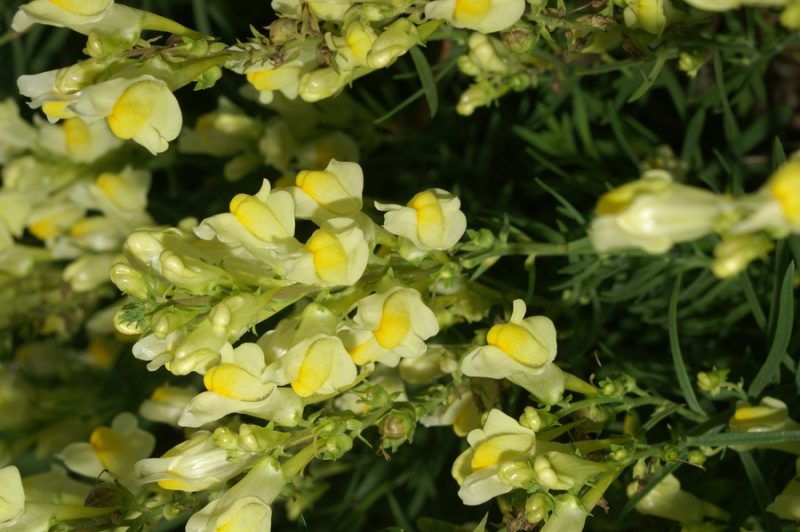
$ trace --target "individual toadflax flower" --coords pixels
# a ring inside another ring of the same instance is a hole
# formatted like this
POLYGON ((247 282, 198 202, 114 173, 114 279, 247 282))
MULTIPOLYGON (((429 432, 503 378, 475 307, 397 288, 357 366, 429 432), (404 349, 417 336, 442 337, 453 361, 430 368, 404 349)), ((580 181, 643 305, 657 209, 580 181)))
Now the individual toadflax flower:
POLYGON ((317 67, 316 50, 315 46, 301 46, 290 51, 279 65, 267 64, 252 66, 246 73, 247 81, 259 92, 259 102, 266 104, 272 102, 275 92, 279 92, 291 100, 298 97, 301 76, 317 67))
POLYGON ((304 284, 318 286, 329 286, 352 285, 360 279, 366 268, 369 258, 370 248, 363 231, 354 220, 347 218, 334 218, 326 221, 311 235, 301 250, 283 258, 286 278, 304 284))
POLYGON ((557 532, 578 531, 583 530, 586 519, 589 514, 583 506, 578 498, 571 494, 564 494, 556 499, 554 511, 545 524, 541 529, 541 532, 557 532))
POLYGON ((386 67, 393 63, 397 58, 405 54, 415 45, 419 42, 417 28, 409 19, 401 17, 384 28, 383 30, 371 44, 370 50, 366 55, 366 63, 369 68, 377 69, 386 67))
POLYGON ((141 459, 135 466, 136 475, 141 483, 157 482, 162 489, 190 492, 200 491, 221 486, 226 481, 242 472, 252 461, 252 454, 233 451, 218 446, 212 433, 207 431, 197 431, 187 440, 172 448, 159 458, 141 459))
POLYGON ((489 330, 486 337, 487 345, 475 349, 466 355, 461 363, 461 369, 464 375, 497 379, 507 379, 524 388, 545 403, 552 404, 559 400, 564 388, 564 374, 553 362, 557 354, 556 331, 553 322, 545 316, 534 316, 525 318, 526 306, 522 300, 518 299, 513 302, 513 311, 508 323, 495 325, 489 330))
POLYGON ((729 207, 729 202, 720 196, 705 190, 672 182, 670 174, 662 170, 652 170, 645 173, 639 180, 625 184, 601 196, 596 207, 598 217, 590 224, 589 235, 594 249, 600 253, 627 248, 637 248, 655 254, 667 252, 676 243, 691 241, 706 235, 713 230, 729 207))
POLYGON ((164 423, 177 427, 179 419, 184 409, 191 399, 197 395, 198 390, 192 386, 184 387, 179 387, 167 385, 163 385, 156 388, 148 399, 142 402, 139 409, 139 414, 146 419, 157 422, 164 423))
POLYGON ((656 35, 661 35, 668 21, 669 15, 672 8, 670 0, 625 0, 626 6, 623 13, 626 26, 633 28, 640 28, 649 33, 656 35))
POLYGON ((339 333, 349 354, 356 364, 361 365, 376 361, 389 366, 396 366, 402 358, 420 356, 427 350, 425 340, 437 334, 439 327, 436 317, 432 310, 425 305, 419 292, 412 288, 397 287, 384 292, 370 295, 360 301, 353 322, 342 327, 339 333))
POLYGON ((106 426, 97 427, 91 434, 89 443, 73 443, 64 448, 58 455, 68 469, 84 476, 95 479, 105 472, 115 478, 128 485, 132 483, 134 472, 134 463, 149 456, 155 447, 155 437, 147 431, 138 428, 136 418, 132 413, 123 412, 115 417, 110 427, 106 426))
POLYGON ((427 190, 416 194, 405 207, 400 205, 375 203, 376 209, 386 212, 384 216, 384 228, 391 233, 409 239, 418 249, 429 250, 448 250, 458 242, 466 229, 466 217, 460 209, 460 200, 446 191, 438 188, 427 190))
MULTIPOLYGON (((736 411, 729 421, 729 429, 734 432, 769 432, 800 429, 800 424, 789 417, 788 407, 784 402, 772 397, 764 397, 758 405, 754 406, 744 403, 737 405, 736 411)), ((764 447, 783 451, 795 454, 800 454, 800 445, 796 442, 788 442, 786 443, 778 443, 762 446, 764 447)), ((752 446, 730 446, 736 450, 742 451, 752 449, 752 446)))
POLYGON ((109 513, 109 509, 89 507, 83 505, 92 486, 77 481, 67 476, 66 471, 54 465, 51 470, 22 478, 14 465, 0 469, 0 529, 10 532, 46 532, 56 525, 65 521, 89 518, 109 513))
POLYGON ((279 463, 274 458, 266 457, 258 461, 246 475, 223 495, 209 503, 190 518, 186 525, 186 532, 227 531, 269 531, 271 527, 271 504, 280 493, 287 481, 279 463))
POLYGON ((328 219, 340 217, 352 218, 359 214, 362 208, 363 172, 360 166, 356 163, 331 160, 325 169, 317 171, 309 170, 299 172, 295 178, 296 187, 291 187, 287 190, 292 194, 295 204, 295 217, 303 219, 311 219, 320 223, 328 219))
POLYGON ((473 430, 466 436, 470 448, 457 457, 452 468, 452 474, 461 487, 458 494, 465 505, 479 505, 497 496, 511 491, 515 487, 504 481, 504 477, 499 475, 501 467, 507 463, 524 460, 535 455, 536 441, 534 431, 522 426, 514 419, 497 409, 491 409, 482 428, 473 430))
POLYGON ((457 27, 462 27, 485 33, 496 32, 508 28, 521 18, 525 9, 525 2, 521 0, 436 0, 425 5, 425 16, 430 19, 444 19, 457 27))
POLYGON ((89 124, 104 118, 114 135, 123 140, 131 139, 148 149, 154 155, 167 150, 169 142, 177 137, 182 128, 182 114, 177 100, 168 86, 163 80, 147 75, 134 78, 116 78, 93 85, 81 90, 76 99, 69 104, 69 109, 89 124))
POLYGON ((59 125, 49 124, 43 124, 39 125, 38 145, 46 150, 80 163, 92 163, 110 151, 120 146, 121 142, 110 130, 106 122, 98 121, 89 125, 77 117, 64 119, 59 125))
POLYGON ((265 380, 280 385, 289 384, 294 392, 308 402, 312 402, 326 395, 337 392, 353 383, 357 375, 357 370, 339 338, 323 334, 319 334, 301 341, 290 349, 286 354, 268 366, 265 372, 265 380))
MULTIPOLYGON (((685 525, 702 523, 705 517, 727 520, 728 514, 716 506, 701 499, 691 493, 681 489, 681 483, 674 475, 670 474, 665 477, 654 487, 636 504, 635 508, 640 513, 677 521, 685 525)), ((632 498, 642 487, 636 480, 627 486, 627 495, 632 498)))
POLYGON ((800 233, 800 157, 789 160, 776 170, 765 185, 756 193, 745 197, 737 202, 739 207, 748 212, 744 219, 732 227, 731 232, 735 234, 749 233, 761 230, 767 230, 782 234, 789 232, 800 233))
POLYGON ((249 415, 288 426, 294 426, 302 416, 303 403, 291 390, 277 387, 275 383, 266 381, 263 377, 266 368, 264 353, 258 345, 253 343, 243 343, 235 349, 228 343, 221 350, 221 363, 206 370, 203 380, 207 391, 199 394, 187 404, 178 422, 183 427, 197 427, 218 419, 235 412, 249 415))
POLYGON ((294 202, 290 193, 284 190, 272 191, 270 183, 265 178, 259 191, 255 195, 238 194, 230 201, 229 208, 230 212, 215 215, 205 219, 193 230, 200 239, 209 240, 216 238, 222 242, 234 246, 241 246, 248 252, 258 258, 269 260, 273 260, 275 250, 296 244, 293 238, 295 226, 294 202))
POLYGON ((18 32, 24 31, 34 23, 46 24, 61 27, 79 27, 89 25, 100 21, 112 8, 115 0, 34 0, 20 6, 12 21, 12 28, 18 32))

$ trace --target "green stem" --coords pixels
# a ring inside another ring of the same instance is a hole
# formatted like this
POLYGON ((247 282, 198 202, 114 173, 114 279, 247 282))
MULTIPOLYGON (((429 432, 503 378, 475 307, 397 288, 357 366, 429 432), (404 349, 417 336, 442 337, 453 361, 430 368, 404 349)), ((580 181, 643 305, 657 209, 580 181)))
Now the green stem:
POLYGON ((596 506, 612 483, 623 470, 623 468, 619 468, 608 472, 601 477, 594 485, 594 486, 581 497, 581 502, 586 510, 590 511, 596 506))
POLYGON ((293 477, 299 475, 302 471, 311 461, 316 456, 318 444, 316 443, 311 443, 298 452, 283 464, 282 468, 287 478, 291 479, 293 477))

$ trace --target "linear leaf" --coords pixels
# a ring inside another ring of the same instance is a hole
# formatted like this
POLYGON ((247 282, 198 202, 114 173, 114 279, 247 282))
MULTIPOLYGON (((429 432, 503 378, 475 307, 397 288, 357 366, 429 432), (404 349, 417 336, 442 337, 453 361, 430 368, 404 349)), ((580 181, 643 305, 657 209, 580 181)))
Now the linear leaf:
POLYGON ((769 351, 764 362, 752 382, 748 390, 749 395, 758 396, 777 373, 780 365, 781 359, 789 344, 794 323, 794 277, 795 265, 791 261, 787 268, 782 281, 778 301, 777 314, 775 330, 769 351))
POLYGON ((677 305, 680 292, 682 278, 682 274, 679 274, 676 280, 670 301, 668 315, 668 319, 669 339, 673 363, 680 388, 686 402, 690 409, 699 414, 706 415, 696 397, 681 351, 678 334, 677 325, 677 305))
POLYGON ((655 60, 653 67, 641 85, 628 100, 628 104, 638 99, 648 92, 650 88, 656 80, 665 63, 668 56, 665 49, 659 50, 659 52, 655 60))
POLYGON ((800 442, 800 430, 793 430, 791 431, 749 432, 733 432, 706 434, 698 436, 689 436, 684 439, 684 443, 688 446, 721 446, 744 445, 760 446, 792 442, 800 442))
POLYGON ((424 54, 417 45, 410 49, 410 54, 421 82, 422 87, 429 109, 431 117, 435 116, 438 109, 438 94, 435 80, 430 66, 424 54))

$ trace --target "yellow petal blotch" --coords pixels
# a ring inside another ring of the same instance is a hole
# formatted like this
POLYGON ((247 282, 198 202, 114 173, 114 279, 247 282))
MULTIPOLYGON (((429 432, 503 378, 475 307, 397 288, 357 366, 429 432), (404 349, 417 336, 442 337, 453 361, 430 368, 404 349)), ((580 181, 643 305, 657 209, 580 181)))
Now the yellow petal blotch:
POLYGON ((433 193, 429 191, 423 191, 414 196, 409 202, 408 206, 416 210, 417 228, 417 233, 420 240, 423 244, 431 246, 437 246, 441 241, 444 235, 444 216, 439 201, 433 193))
POLYGON ((210 391, 228 397, 239 400, 250 401, 261 400, 264 396, 264 387, 258 378, 248 372, 235 364, 221 364, 208 370, 204 376, 204 385, 210 391))
POLYGON ((408 334, 411 328, 410 319, 406 302, 406 294, 399 292, 395 292, 386 298, 383 305, 381 319, 378 328, 372 332, 378 343, 383 347, 387 349, 392 349, 401 344, 408 334))
POLYGON ((105 426, 95 428, 90 437, 90 444, 97 455, 100 461, 112 474, 123 472, 128 463, 125 451, 126 447, 126 442, 117 432, 110 428, 105 426))
POLYGON ((230 211, 243 226, 251 233, 258 238, 265 241, 270 242, 276 239, 287 238, 290 234, 270 208, 256 197, 245 194, 237 194, 231 201, 229 205, 230 211))
POLYGON ((313 254, 313 262, 315 270, 320 279, 326 282, 335 283, 343 283, 346 278, 348 262, 347 254, 338 238, 332 233, 325 229, 319 229, 312 234, 305 246, 308 251, 313 254))
POLYGON ((474 25, 478 23, 487 15, 491 8, 492 4, 491 0, 456 0, 454 12, 454 17, 456 21, 463 24, 474 25))
POLYGON ((474 471, 495 465, 501 461, 517 458, 521 455, 526 453, 534 446, 534 441, 533 437, 523 434, 501 434, 490 438, 482 442, 475 448, 470 465, 474 471))
POLYGON ((487 343, 500 349, 516 361, 528 366, 536 368, 546 364, 550 358, 546 349, 528 330, 521 326, 513 323, 494 325, 487 334, 487 343))
POLYGON ((296 185, 315 201, 329 210, 337 214, 346 214, 359 208, 357 203, 342 185, 338 178, 330 172, 324 171, 300 171, 296 178, 296 185))
POLYGON ((130 139, 137 135, 150 121, 165 88, 163 84, 149 80, 143 80, 134 83, 127 87, 114 105, 107 119, 108 124, 113 133, 120 139, 130 139))
POLYGON ((51 3, 58 7, 76 15, 87 16, 97 15, 109 7, 113 0, 50 0, 51 3))
POLYGON ((800 226, 800 161, 790 161, 780 167, 770 180, 769 187, 770 191, 775 199, 779 204, 784 215, 791 224, 800 226))
POLYGON ((333 353, 336 347, 336 341, 332 339, 321 339, 314 342, 309 348, 295 380, 290 383, 292 388, 299 397, 307 397, 315 393, 328 379, 330 375, 333 361, 333 353))

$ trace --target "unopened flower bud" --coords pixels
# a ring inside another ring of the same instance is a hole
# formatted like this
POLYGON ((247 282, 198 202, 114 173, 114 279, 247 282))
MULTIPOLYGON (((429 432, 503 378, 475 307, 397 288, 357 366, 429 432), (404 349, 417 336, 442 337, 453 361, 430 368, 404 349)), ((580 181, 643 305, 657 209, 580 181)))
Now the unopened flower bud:
POLYGON ((351 437, 345 434, 340 434, 328 440, 325 445, 320 451, 320 457, 324 460, 336 460, 340 458, 350 450, 353 448, 353 442, 351 437))
POLYGON ((691 464, 701 466, 704 464, 707 458, 702 450, 696 449, 692 449, 694 450, 689 451, 687 457, 687 461, 691 464))
POLYGON ((498 478, 504 483, 517 488, 526 488, 532 483, 536 481, 536 476, 529 462, 525 461, 511 461, 503 463, 498 470, 498 478))
POLYGON ((473 114, 476 108, 486 106, 496 98, 496 91, 489 83, 481 82, 472 85, 465 91, 460 96, 456 109, 458 113, 463 116, 469 116, 473 114))
POLYGON ((379 432, 384 440, 393 440, 398 443, 401 443, 412 438, 415 426, 415 419, 412 412, 396 410, 384 417, 379 426, 379 432))
POLYGON ((218 427, 213 434, 213 440, 216 446, 222 449, 229 450, 233 450, 238 449, 238 439, 235 433, 230 429, 226 427, 218 427))
POLYGON ((769 253, 774 247, 772 240, 760 233, 744 234, 725 239, 717 245, 714 251, 714 261, 712 265, 712 271, 719 279, 725 279, 736 275, 745 269, 752 261, 769 253))
POLYGON ((648 468, 645 460, 640 459, 636 463, 633 468, 632 473, 632 478, 640 480, 646 478, 648 468))
POLYGON ((288 18, 278 18, 269 25, 269 36, 271 41, 275 44, 279 45, 287 42, 293 39, 297 34, 297 23, 295 20, 288 18))
POLYGON ((541 493, 537 493, 528 497, 525 504, 525 518, 532 524, 538 523, 544 519, 548 512, 548 502, 546 497, 541 493))
POLYGON ((515 53, 525 54, 531 51, 538 41, 539 35, 529 23, 520 20, 509 28, 501 32, 500 36, 505 46, 511 51, 515 53))
POLYGON ((666 461, 675 461, 680 459, 680 451, 678 448, 669 446, 665 448, 662 452, 662 458, 666 461))
POLYGON ((530 429, 537 433, 542 427, 543 423, 542 418, 538 411, 532 407, 529 406, 524 409, 524 413, 520 416, 519 421, 521 425, 530 429))

